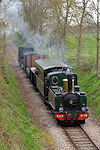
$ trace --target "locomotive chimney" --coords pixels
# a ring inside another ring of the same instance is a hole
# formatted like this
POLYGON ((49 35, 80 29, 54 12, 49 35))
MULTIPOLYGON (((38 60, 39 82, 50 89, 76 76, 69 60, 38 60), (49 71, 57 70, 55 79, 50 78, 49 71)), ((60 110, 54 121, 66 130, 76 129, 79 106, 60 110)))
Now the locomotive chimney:
POLYGON ((69 74, 68 76, 67 74, 68 84, 68 92, 73 93, 74 93, 74 83, 73 74, 69 74))

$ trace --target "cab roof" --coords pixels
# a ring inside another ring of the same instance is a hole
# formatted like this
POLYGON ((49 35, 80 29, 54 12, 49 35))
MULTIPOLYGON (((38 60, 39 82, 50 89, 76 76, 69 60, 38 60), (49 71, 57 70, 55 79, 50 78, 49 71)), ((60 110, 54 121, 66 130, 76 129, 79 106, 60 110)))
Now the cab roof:
POLYGON ((62 62, 55 60, 53 60, 49 59, 51 60, 47 59, 40 59, 35 61, 37 65, 38 65, 44 70, 46 70, 52 68, 58 68, 67 67, 71 69, 72 69, 69 65, 65 64, 62 62))
POLYGON ((23 53, 25 55, 30 55, 35 54, 34 51, 28 51, 23 53))
POLYGON ((27 51, 22 54, 27 55, 36 55, 43 56, 45 55, 32 51, 27 51))

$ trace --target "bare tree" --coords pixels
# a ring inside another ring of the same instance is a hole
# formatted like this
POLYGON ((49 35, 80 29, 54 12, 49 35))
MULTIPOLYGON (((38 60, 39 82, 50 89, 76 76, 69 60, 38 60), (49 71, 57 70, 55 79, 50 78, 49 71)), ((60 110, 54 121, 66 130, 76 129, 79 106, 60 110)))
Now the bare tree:
POLYGON ((54 16, 55 21, 55 25, 56 31, 59 35, 60 38, 64 40, 67 32, 68 31, 68 27, 70 26, 73 16, 73 12, 76 10, 74 8, 76 4, 75 0, 54 0, 56 1, 50 0, 52 8, 51 13, 52 11, 52 16, 54 16))
POLYGON ((78 35, 79 33, 78 40, 78 44, 77 57, 77 65, 79 68, 80 64, 80 54, 82 46, 82 34, 84 26, 84 20, 86 16, 88 13, 87 12, 87 8, 89 0, 82 0, 81 4, 80 2, 79 5, 75 8, 78 8, 79 13, 77 14, 81 14, 80 15, 76 17, 76 18, 78 25, 78 35))
MULTIPOLYGON (((100 12, 99 11, 99 3, 100 1, 98 0, 97 0, 95 4, 94 1, 95 0, 92 0, 91 3, 91 11, 92 11, 90 15, 90 19, 91 19, 88 24, 89 28, 90 26, 91 32, 96 40, 96 49, 97 47, 96 54, 96 75, 98 78, 99 72, 98 74, 99 70, 99 39, 100 41, 99 32, 100 28, 99 19, 100 12)), ((89 21, 89 18, 88 19, 89 21)))
POLYGON ((6 33, 4 32, 5 30, 4 31, 5 23, 3 20, 3 18, 1 18, 0 21, 0 68, 2 76, 5 77, 5 62, 6 48, 6 33))
POLYGON ((34 31, 35 32, 39 31, 41 34, 45 29, 46 31, 46 23, 48 19, 47 3, 47 1, 41 0, 30 0, 32 1, 28 0, 21 0, 23 4, 24 11, 23 15, 26 22, 27 21, 29 23, 30 27, 30 29, 34 31))
POLYGON ((97 0, 97 55, 96 68, 96 75, 98 78, 98 74, 99 62, 99 39, 100 41, 99 36, 99 0, 97 0))

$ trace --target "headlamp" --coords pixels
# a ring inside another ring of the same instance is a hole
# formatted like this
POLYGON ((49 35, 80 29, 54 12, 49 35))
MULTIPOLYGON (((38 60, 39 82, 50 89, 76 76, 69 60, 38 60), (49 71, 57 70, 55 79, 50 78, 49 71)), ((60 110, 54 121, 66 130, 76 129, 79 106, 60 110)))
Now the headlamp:
POLYGON ((86 112, 86 107, 82 107, 82 112, 86 112))
POLYGON ((61 105, 60 104, 59 111, 59 112, 63 112, 64 110, 63 106, 61 105))

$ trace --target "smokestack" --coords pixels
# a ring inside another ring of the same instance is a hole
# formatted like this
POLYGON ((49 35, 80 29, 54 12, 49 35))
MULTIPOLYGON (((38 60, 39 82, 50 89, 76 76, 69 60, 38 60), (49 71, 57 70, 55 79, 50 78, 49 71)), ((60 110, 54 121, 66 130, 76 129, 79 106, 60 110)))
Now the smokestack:
POLYGON ((67 74, 68 84, 68 92, 70 92, 70 93, 74 92, 73 89, 74 85, 73 74, 69 74, 68 76, 67 74))

